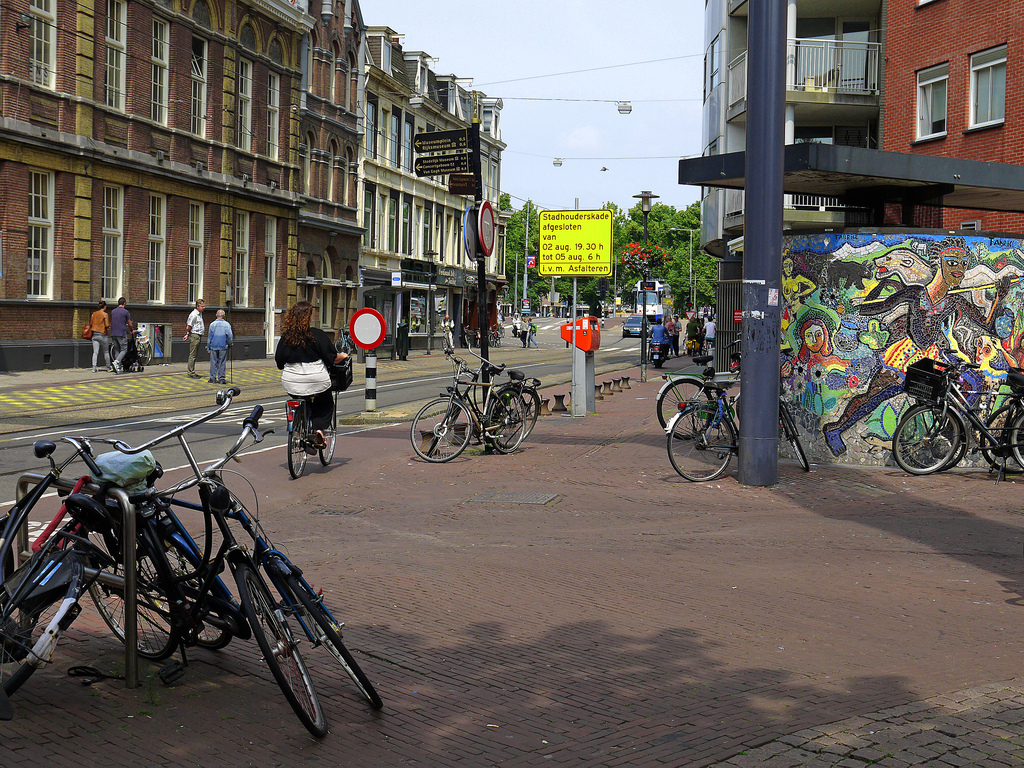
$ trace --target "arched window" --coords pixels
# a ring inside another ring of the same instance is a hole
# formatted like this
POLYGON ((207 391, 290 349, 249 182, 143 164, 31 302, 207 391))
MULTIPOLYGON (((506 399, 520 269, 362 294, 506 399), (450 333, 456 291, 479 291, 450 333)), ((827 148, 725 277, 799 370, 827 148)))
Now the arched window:
POLYGON ((338 87, 337 72, 339 65, 339 51, 337 43, 333 43, 327 61, 328 66, 327 77, 327 99, 332 103, 337 103, 342 101, 343 97, 343 88, 338 87))
POLYGON ((212 30, 211 13, 209 6, 205 0, 197 0, 194 6, 192 15, 197 23, 212 30))
POLYGON ((313 185, 313 178, 312 167, 313 169, 312 157, 315 150, 315 137, 311 131, 306 138, 306 145, 307 147, 303 162, 303 171, 304 189, 306 194, 312 196, 314 192, 313 185))
POLYGON ((338 145, 333 139, 328 146, 326 191, 325 198, 333 202, 336 202, 335 195, 336 191, 335 176, 336 171, 335 166, 336 158, 338 158, 338 145))
POLYGON ((349 147, 346 150, 345 162, 344 165, 345 173, 342 178, 345 180, 344 186, 342 203, 355 206, 357 199, 357 192, 356 188, 357 180, 355 154, 353 148, 349 147))
POLYGON ((357 112, 358 84, 358 70, 356 66, 354 55, 350 53, 348 57, 348 74, 349 78, 348 99, 348 109, 353 112, 357 112))

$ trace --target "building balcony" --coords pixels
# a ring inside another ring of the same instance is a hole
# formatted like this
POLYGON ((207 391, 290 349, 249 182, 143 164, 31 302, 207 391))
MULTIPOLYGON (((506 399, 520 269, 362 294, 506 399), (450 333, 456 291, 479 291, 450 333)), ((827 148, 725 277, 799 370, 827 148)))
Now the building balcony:
MULTIPOLYGON (((833 121, 840 114, 845 122, 876 118, 879 106, 881 45, 877 43, 814 39, 789 39, 787 43, 786 102, 796 106, 796 121, 809 123, 833 121)), ((745 50, 729 63, 727 75, 727 119, 732 122, 745 122, 747 87, 747 54, 745 50)))

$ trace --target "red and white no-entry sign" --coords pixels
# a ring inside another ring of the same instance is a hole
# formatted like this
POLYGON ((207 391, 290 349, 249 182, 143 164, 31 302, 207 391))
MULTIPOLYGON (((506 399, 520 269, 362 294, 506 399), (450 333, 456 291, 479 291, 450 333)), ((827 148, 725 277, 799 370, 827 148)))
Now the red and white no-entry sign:
POLYGON ((355 312, 350 321, 350 334, 357 347, 366 350, 374 349, 382 343, 386 335, 386 323, 384 317, 376 309, 364 308, 355 312))

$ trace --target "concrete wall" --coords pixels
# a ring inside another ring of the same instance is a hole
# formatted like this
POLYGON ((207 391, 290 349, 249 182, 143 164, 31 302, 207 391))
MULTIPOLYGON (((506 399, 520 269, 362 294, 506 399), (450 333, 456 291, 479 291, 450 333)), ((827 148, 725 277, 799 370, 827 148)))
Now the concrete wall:
POLYGON ((884 230, 874 233, 826 233, 785 237, 783 252, 783 343, 782 386, 816 460, 868 464, 891 464, 891 437, 908 401, 902 390, 906 367, 922 358, 949 359, 958 356, 981 364, 982 370, 968 373, 967 382, 978 391, 990 390, 1012 366, 1024 365, 1022 302, 1024 295, 1024 253, 1021 235, 978 235, 972 232, 901 232, 884 230))

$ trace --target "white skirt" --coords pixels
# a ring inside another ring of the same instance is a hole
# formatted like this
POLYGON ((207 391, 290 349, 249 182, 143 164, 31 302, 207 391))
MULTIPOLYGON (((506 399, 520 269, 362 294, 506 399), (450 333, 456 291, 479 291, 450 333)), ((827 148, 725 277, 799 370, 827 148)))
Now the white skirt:
POLYGON ((311 396, 329 390, 331 386, 330 377, 323 362, 318 360, 314 362, 285 364, 282 374, 282 385, 287 394, 295 396, 311 396))

